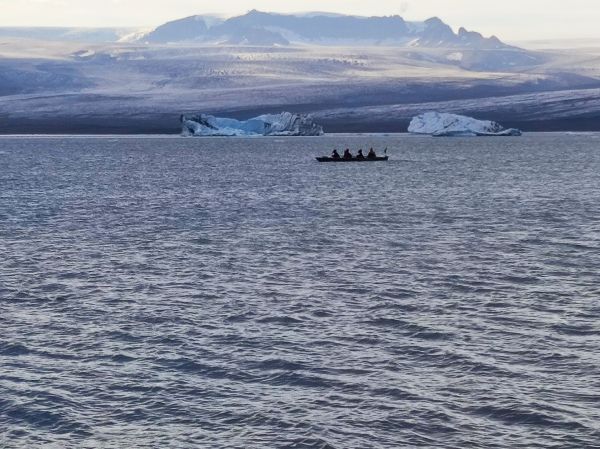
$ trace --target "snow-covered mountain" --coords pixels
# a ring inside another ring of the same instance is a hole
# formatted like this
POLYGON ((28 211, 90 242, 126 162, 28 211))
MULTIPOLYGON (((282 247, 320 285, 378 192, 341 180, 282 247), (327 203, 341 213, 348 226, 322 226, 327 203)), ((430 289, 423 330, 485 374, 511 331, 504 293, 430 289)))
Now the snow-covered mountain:
POLYGON ((209 29, 203 16, 193 16, 187 18, 166 23, 158 27, 149 33, 138 38, 149 43, 157 43, 174 42, 195 40, 200 36, 205 36, 209 29))
POLYGON ((495 120, 524 129, 600 129, 600 53, 595 51, 527 51, 461 28, 455 32, 439 19, 411 23, 399 17, 364 18, 315 13, 291 16, 255 12, 227 20, 211 16, 193 17, 168 23, 139 38, 140 30, 0 29, 0 132, 179 132, 179 115, 203 113, 245 121, 255 116, 290 111, 296 114, 310 114, 330 132, 385 131, 405 131, 412 118, 426 111, 439 111, 495 120))
POLYGON ((291 43, 332 44, 381 44, 423 47, 441 47, 497 50, 515 48, 505 44, 495 37, 486 38, 476 32, 470 32, 462 28, 457 33, 439 18, 431 18, 422 23, 408 22, 399 16, 373 17, 365 17, 338 15, 319 13, 296 15, 275 14, 253 10, 244 15, 233 17, 223 21, 209 24, 205 16, 194 16, 167 23, 140 38, 141 42, 162 43, 169 43, 186 41, 246 43, 252 45, 285 45, 291 43))

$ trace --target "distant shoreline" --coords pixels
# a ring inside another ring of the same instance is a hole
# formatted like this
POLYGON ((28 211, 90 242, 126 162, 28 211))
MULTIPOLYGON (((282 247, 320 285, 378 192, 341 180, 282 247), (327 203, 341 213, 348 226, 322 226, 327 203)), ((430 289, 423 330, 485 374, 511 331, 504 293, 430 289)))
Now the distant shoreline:
MULTIPOLYGON (((181 133, 181 126, 177 117, 162 114, 157 116, 133 118, 115 116, 111 118, 90 116, 86 117, 62 117, 55 119, 44 117, 37 119, 28 119, 8 117, 0 117, 0 135, 105 135, 169 135, 176 136, 181 133)), ((544 121, 524 121, 518 120, 512 121, 507 117, 491 117, 507 128, 517 128, 525 132, 600 132, 600 117, 582 117, 570 119, 560 119, 544 121)), ((326 135, 337 134, 402 134, 407 132, 409 121, 405 119, 380 121, 343 121, 323 119, 317 121, 324 126, 326 135)))
MULTIPOLYGON (((79 138, 92 139, 134 139, 138 138, 159 139, 182 139, 196 141, 215 139, 229 140, 234 139, 264 139, 268 140, 287 139, 321 139, 351 137, 370 137, 379 138, 388 137, 422 139, 441 139, 445 138, 452 139, 499 139, 504 140, 519 139, 519 137, 470 136, 458 137, 434 137, 426 135, 419 135, 406 132, 398 133, 377 132, 369 133, 358 133, 328 133, 322 136, 213 136, 193 137, 183 136, 180 134, 0 134, 0 140, 4 139, 19 138, 42 139, 75 139, 79 138)), ((530 131, 523 135, 566 134, 583 135, 588 134, 599 134, 600 131, 530 131)))

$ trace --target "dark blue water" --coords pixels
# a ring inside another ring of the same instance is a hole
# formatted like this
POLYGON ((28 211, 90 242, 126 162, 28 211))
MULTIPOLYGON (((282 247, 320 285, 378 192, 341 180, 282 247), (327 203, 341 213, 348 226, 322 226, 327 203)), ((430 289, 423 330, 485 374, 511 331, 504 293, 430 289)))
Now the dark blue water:
POLYGON ((532 135, 513 139, 443 139, 384 137, 335 137, 310 139, 0 138, 0 448, 367 448, 436 447, 600 448, 600 137, 593 135, 532 135), (318 164, 312 159, 335 145, 391 147, 390 163, 336 165, 318 164))

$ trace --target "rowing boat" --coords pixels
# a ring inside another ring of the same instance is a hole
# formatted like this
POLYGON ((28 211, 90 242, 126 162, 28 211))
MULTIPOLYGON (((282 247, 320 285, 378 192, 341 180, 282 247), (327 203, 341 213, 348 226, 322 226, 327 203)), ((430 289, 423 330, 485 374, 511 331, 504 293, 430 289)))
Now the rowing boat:
POLYGON ((384 161, 388 161, 389 157, 385 155, 385 157, 368 158, 360 159, 355 158, 349 159, 340 158, 322 157, 316 157, 317 161, 322 162, 342 163, 357 162, 371 162, 384 161))

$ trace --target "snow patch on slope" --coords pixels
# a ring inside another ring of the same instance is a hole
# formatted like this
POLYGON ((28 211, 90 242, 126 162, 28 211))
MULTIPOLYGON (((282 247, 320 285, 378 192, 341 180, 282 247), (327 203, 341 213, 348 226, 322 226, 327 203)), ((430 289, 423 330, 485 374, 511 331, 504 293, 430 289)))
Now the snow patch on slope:
POLYGON ((461 62, 464 58, 464 54, 461 52, 454 52, 447 55, 447 60, 452 61, 461 62))

